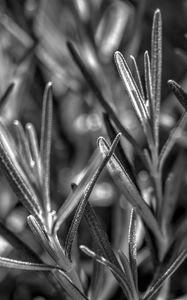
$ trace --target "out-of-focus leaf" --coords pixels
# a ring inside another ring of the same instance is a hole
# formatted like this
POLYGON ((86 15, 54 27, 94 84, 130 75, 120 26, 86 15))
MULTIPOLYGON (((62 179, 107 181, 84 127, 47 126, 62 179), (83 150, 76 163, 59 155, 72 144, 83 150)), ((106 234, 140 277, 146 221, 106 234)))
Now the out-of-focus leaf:
POLYGON ((136 240, 136 211, 134 208, 131 210, 131 214, 129 228, 129 236, 128 240, 129 250, 129 261, 131 268, 135 285, 135 286, 137 290, 138 285, 137 274, 137 257, 136 240))
POLYGON ((187 122, 187 112, 185 112, 181 117, 175 126, 170 133, 168 138, 163 146, 159 156, 159 170, 162 170, 164 164, 167 158, 175 143, 177 139, 181 134, 181 130, 183 129, 187 122))
MULTIPOLYGON (((133 183, 125 169, 124 169, 119 161, 115 155, 113 155, 108 164, 108 167, 111 174, 114 179, 114 180, 120 189, 120 190, 131 204, 136 207, 138 212, 143 219, 144 223, 147 225, 154 235, 156 237, 157 241, 161 241, 162 240, 162 236, 157 222, 155 218, 150 209, 143 199, 136 187, 133 183)), ((106 141, 102 138, 102 140, 100 137, 99 144, 100 149, 104 156, 108 151, 109 147, 106 141)))
POLYGON ((83 198, 79 203, 78 207, 75 213, 66 241, 65 251, 68 255, 68 256, 71 261, 71 257, 72 245, 80 223, 82 219, 88 200, 97 180, 102 171, 113 154, 118 143, 121 134, 119 133, 115 138, 109 150, 108 154, 101 163, 98 167, 98 168, 93 175, 93 176, 90 180, 87 187, 86 187, 83 198))
POLYGON ((36 253, 26 244, 16 235, 9 229, 0 221, 0 235, 10 243, 12 247, 19 251, 21 255, 27 259, 37 263, 42 263, 42 261, 36 253))
POLYGON ((1 95, 0 102, 0 109, 4 108, 3 107, 6 103, 8 99, 14 88, 15 84, 14 82, 10 83, 9 85, 2 96, 1 95))
POLYGON ((90 3, 88 1, 84 0, 77 0, 73 1, 71 0, 73 6, 78 14, 79 17, 81 21, 85 23, 85 24, 89 21, 90 15, 90 3))
POLYGON ((140 154, 140 158, 142 155, 140 148, 134 139, 123 126, 115 113, 112 108, 107 102, 104 98, 95 81, 91 73, 85 65, 84 61, 81 58, 73 43, 68 41, 67 45, 70 52, 73 58, 80 69, 83 75, 90 86, 93 92, 98 99, 101 105, 109 115, 119 130, 134 147, 136 151, 140 154))
POLYGON ((28 210, 28 211, 36 217, 38 221, 42 221, 41 220, 42 211, 39 203, 39 200, 35 192, 26 177, 23 171, 18 163, 16 158, 11 147, 11 141, 9 141, 2 125, 0 123, 0 161, 5 173, 12 187, 19 199, 28 210))
POLYGON ((51 149, 52 127, 53 108, 52 97, 52 84, 53 83, 49 82, 46 87, 45 89, 43 101, 42 113, 41 132, 40 151, 42 170, 41 169, 42 175, 42 190, 44 210, 45 212, 45 217, 47 222, 48 230, 51 230, 52 222, 50 215, 51 217, 51 211, 50 190, 50 159, 51 149))
POLYGON ((37 136, 35 128, 32 123, 27 123, 26 126, 26 131, 28 138, 29 142, 30 150, 31 151, 34 163, 34 168, 36 177, 40 185, 41 185, 41 162, 40 155, 39 151, 38 144, 37 136))
POLYGON ((157 9, 154 14, 152 29, 152 33, 151 52, 151 64, 152 84, 152 88, 154 103, 154 132, 156 148, 158 149, 159 143, 159 121, 160 109, 161 87, 162 63, 162 20, 161 13, 159 9, 157 9))
POLYGON ((162 209, 161 211, 162 217, 161 215, 162 225, 163 229, 169 228, 170 224, 176 205, 177 200, 179 195, 181 186, 183 179, 185 168, 186 167, 185 158, 184 152, 183 151, 179 153, 174 165, 167 178, 165 186, 165 190, 162 209))
POLYGON ((113 54, 118 48, 122 38, 123 38, 125 30, 127 26, 128 22, 132 15, 133 11, 132 7, 129 3, 118 0, 115 0, 117 1, 111 3, 107 8, 100 22, 96 31, 96 36, 95 36, 97 47, 98 45, 99 52, 102 59, 102 60, 107 61, 111 58, 113 54))
POLYGON ((93 251, 91 251, 88 247, 84 246, 80 246, 80 249, 86 254, 99 262, 104 265, 111 270, 116 279, 121 287, 124 293, 129 300, 136 299, 138 298, 134 298, 132 292, 130 288, 129 283, 126 279, 122 271, 119 269, 109 261, 103 257, 97 254, 93 251))
POLYGON ((169 80, 168 83, 168 84, 170 88, 177 98, 178 100, 185 110, 186 112, 187 110, 187 94, 179 84, 173 80, 169 80))
POLYGON ((187 250, 185 249, 180 252, 175 260, 170 263, 162 272, 161 275, 159 272, 159 277, 154 279, 152 283, 149 285, 148 289, 145 293, 143 297, 143 300, 149 300, 153 298, 153 297, 159 290, 163 284, 165 280, 172 276, 172 275, 180 266, 186 258, 187 256, 187 250))

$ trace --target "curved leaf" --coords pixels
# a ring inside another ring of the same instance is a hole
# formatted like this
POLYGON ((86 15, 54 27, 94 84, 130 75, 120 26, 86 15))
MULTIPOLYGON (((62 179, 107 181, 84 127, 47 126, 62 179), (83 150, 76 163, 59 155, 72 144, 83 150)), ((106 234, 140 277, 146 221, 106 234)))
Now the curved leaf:
POLYGON ((173 80, 170 80, 169 79, 168 84, 170 88, 177 98, 185 110, 186 112, 187 110, 187 94, 179 84, 173 80))
MULTIPOLYGON (((143 219, 145 223, 150 229, 158 241, 161 242, 162 240, 162 236, 157 222, 155 218, 150 209, 143 199, 136 187, 130 178, 126 171, 118 160, 115 155, 113 155, 108 163, 108 167, 111 174, 121 191, 129 202, 134 206, 136 207, 138 212, 143 219)), ((106 141, 102 138, 100 138, 99 143, 99 147, 102 154, 105 155, 108 151, 109 147, 106 141)))
POLYGON ((118 282, 127 298, 127 299, 132 300, 134 300, 131 289, 130 288, 129 283, 126 279, 122 271, 120 270, 114 265, 106 259, 103 257, 90 250, 88 247, 84 246, 80 246, 80 249, 86 254, 99 262, 104 265, 111 270, 113 274, 118 282))
POLYGON ((175 260, 168 265, 170 266, 167 266, 167 269, 162 271, 162 274, 159 274, 159 278, 157 278, 150 284, 148 289, 144 295, 143 298, 143 300, 150 300, 159 290, 163 284, 165 280, 172 276, 172 275, 180 266, 187 257, 187 250, 185 249, 186 250, 182 250, 175 260))
POLYGON ((109 150, 108 154, 101 163, 98 167, 98 168, 93 175, 85 190, 83 198, 79 203, 78 207, 76 211, 69 231, 68 234, 65 246, 65 251, 68 255, 68 256, 71 261, 71 255, 72 245, 76 234, 80 223, 82 219, 88 200, 97 180, 99 176, 114 152, 119 140, 121 134, 119 133, 114 140, 109 150))

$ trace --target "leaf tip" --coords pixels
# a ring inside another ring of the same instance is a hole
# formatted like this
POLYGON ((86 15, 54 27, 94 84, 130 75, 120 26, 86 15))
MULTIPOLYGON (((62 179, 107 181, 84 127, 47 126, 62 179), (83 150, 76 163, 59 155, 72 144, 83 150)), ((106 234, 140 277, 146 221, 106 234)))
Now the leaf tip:
POLYGON ((123 56, 121 52, 119 51, 115 51, 114 55, 114 59, 117 64, 120 60, 122 60, 123 56))

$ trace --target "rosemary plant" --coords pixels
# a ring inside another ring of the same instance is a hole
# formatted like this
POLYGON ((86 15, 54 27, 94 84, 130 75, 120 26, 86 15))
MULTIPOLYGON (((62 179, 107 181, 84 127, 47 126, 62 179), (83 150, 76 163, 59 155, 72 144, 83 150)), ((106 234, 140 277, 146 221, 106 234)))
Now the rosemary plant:
MULTIPOLYGON (((178 195, 173 188, 174 183, 180 187, 181 180, 180 178, 182 161, 180 154, 163 184, 163 169, 167 158, 176 142, 182 142, 184 128, 187 122, 186 105, 187 96, 181 87, 173 81, 169 81, 169 85, 185 109, 185 111, 176 126, 172 131, 160 152, 159 147, 159 125, 161 90, 162 56, 162 20, 160 10, 156 10, 153 18, 151 52, 146 51, 144 57, 145 83, 145 92, 135 58, 131 57, 135 72, 134 77, 123 55, 117 51, 114 56, 118 71, 138 119, 146 139, 146 146, 143 150, 126 128, 122 124, 113 109, 104 97, 72 42, 68 42, 68 47, 74 59, 99 101, 104 110, 104 121, 111 145, 101 136, 98 140, 98 149, 87 166, 85 174, 78 185, 72 183, 72 191, 60 208, 56 211, 52 209, 50 191, 50 162, 53 118, 53 101, 52 84, 48 83, 44 92, 40 141, 38 142, 34 126, 30 123, 23 127, 17 119, 14 123, 17 139, 16 143, 4 125, 0 123, 0 160, 1 166, 18 198, 30 213, 27 219, 29 226, 37 240, 43 248, 48 258, 47 263, 38 257, 32 250, 15 236, 4 225, 0 223, 0 233, 14 246, 27 254, 28 261, 20 261, 0 256, 0 266, 6 268, 35 271, 46 272, 48 279, 63 293, 68 297, 75 300, 92 299, 100 299, 101 288, 100 284, 103 274, 103 266, 110 270, 121 288, 125 299, 132 300, 169 299, 169 278, 183 262, 187 256, 187 251, 182 241, 186 219, 181 224, 173 233, 171 224, 178 195), (89 202, 89 198, 98 178, 106 165, 123 197, 123 201, 130 203, 130 217, 127 254, 120 250, 116 251, 111 247, 108 237, 92 206, 89 202), (136 232, 137 234, 137 213, 140 217, 145 228, 146 242, 150 251, 149 256, 155 269, 152 280, 143 294, 139 292, 136 232), (84 245, 80 245, 80 250, 93 259, 93 270, 90 283, 85 289, 85 283, 81 276, 82 267, 73 254, 77 232, 82 218, 84 218, 94 242, 94 249, 90 249, 84 245), (142 161, 145 170, 149 176, 153 192, 150 196, 149 206, 145 201, 142 190, 138 182, 132 165, 123 149, 120 141, 123 137, 129 141, 142 161), (74 216, 63 247, 58 236, 59 230, 73 211, 74 216)), ((4 97, 10 93, 14 85, 11 84, 4 97)))

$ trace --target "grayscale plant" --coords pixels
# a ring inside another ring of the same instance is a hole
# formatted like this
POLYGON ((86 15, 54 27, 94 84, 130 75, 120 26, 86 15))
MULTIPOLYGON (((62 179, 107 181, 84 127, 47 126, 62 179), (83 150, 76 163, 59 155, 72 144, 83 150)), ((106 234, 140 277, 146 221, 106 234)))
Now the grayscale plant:
MULTIPOLYGON (((39 257, 24 243, 0 222, 0 233, 16 248, 24 252, 28 256, 28 261, 15 260, 5 257, 0 257, 0 266, 6 268, 45 272, 52 283, 63 295, 64 291, 69 299, 79 300, 88 299, 100 299, 102 277, 104 273, 104 267, 110 271, 118 283, 124 295, 124 299, 133 300, 168 299, 169 291, 169 279, 185 260, 187 256, 187 250, 182 238, 186 232, 186 218, 173 233, 171 222, 180 188, 183 169, 183 155, 181 151, 163 185, 163 169, 167 158, 176 143, 183 145, 184 141, 183 131, 187 122, 187 95, 179 85, 173 81, 169 81, 169 85, 185 109, 183 114, 160 151, 159 142, 159 128, 162 70, 162 19, 159 8, 154 13, 152 30, 151 53, 145 52, 144 59, 145 91, 135 58, 131 56, 132 64, 135 71, 134 77, 123 55, 118 50, 114 55, 117 68, 146 140, 146 145, 143 150, 135 139, 122 124, 116 113, 104 97, 87 67, 72 42, 68 42, 68 47, 73 57, 104 110, 104 121, 111 145, 102 136, 98 140, 98 149, 87 166, 85 174, 78 185, 72 183, 72 191, 60 208, 56 212, 52 207, 50 191, 50 163, 52 136, 53 112, 53 100, 52 83, 48 83, 44 92, 42 113, 40 139, 39 143, 34 126, 30 123, 23 127, 17 119, 14 123, 16 134, 16 142, 6 127, 0 122, 0 164, 19 200, 25 207, 29 214, 27 218, 28 224, 38 242, 44 250, 48 258, 47 263, 39 257), (125 203, 129 202, 130 212, 130 219, 128 231, 128 238, 127 253, 119 249, 117 251, 112 248, 107 235, 89 200, 90 196, 101 173, 105 167, 107 167, 125 203), (139 290, 138 267, 137 230, 137 215, 140 216, 145 229, 145 238, 149 251, 148 255, 155 269, 153 278, 142 295, 139 290), (83 217, 94 242, 94 249, 90 249, 84 245, 80 245, 80 250, 93 259, 93 269, 90 283, 86 290, 84 281, 80 275, 83 268, 74 253, 79 251, 75 244, 79 226, 83 217), (133 147, 149 177, 153 191, 147 204, 132 165, 123 149, 121 142, 122 138, 126 139, 133 147), (63 246, 60 240, 58 233, 73 212, 73 219, 63 246)), ((3 99, 12 91, 12 83, 7 90, 3 99)))

